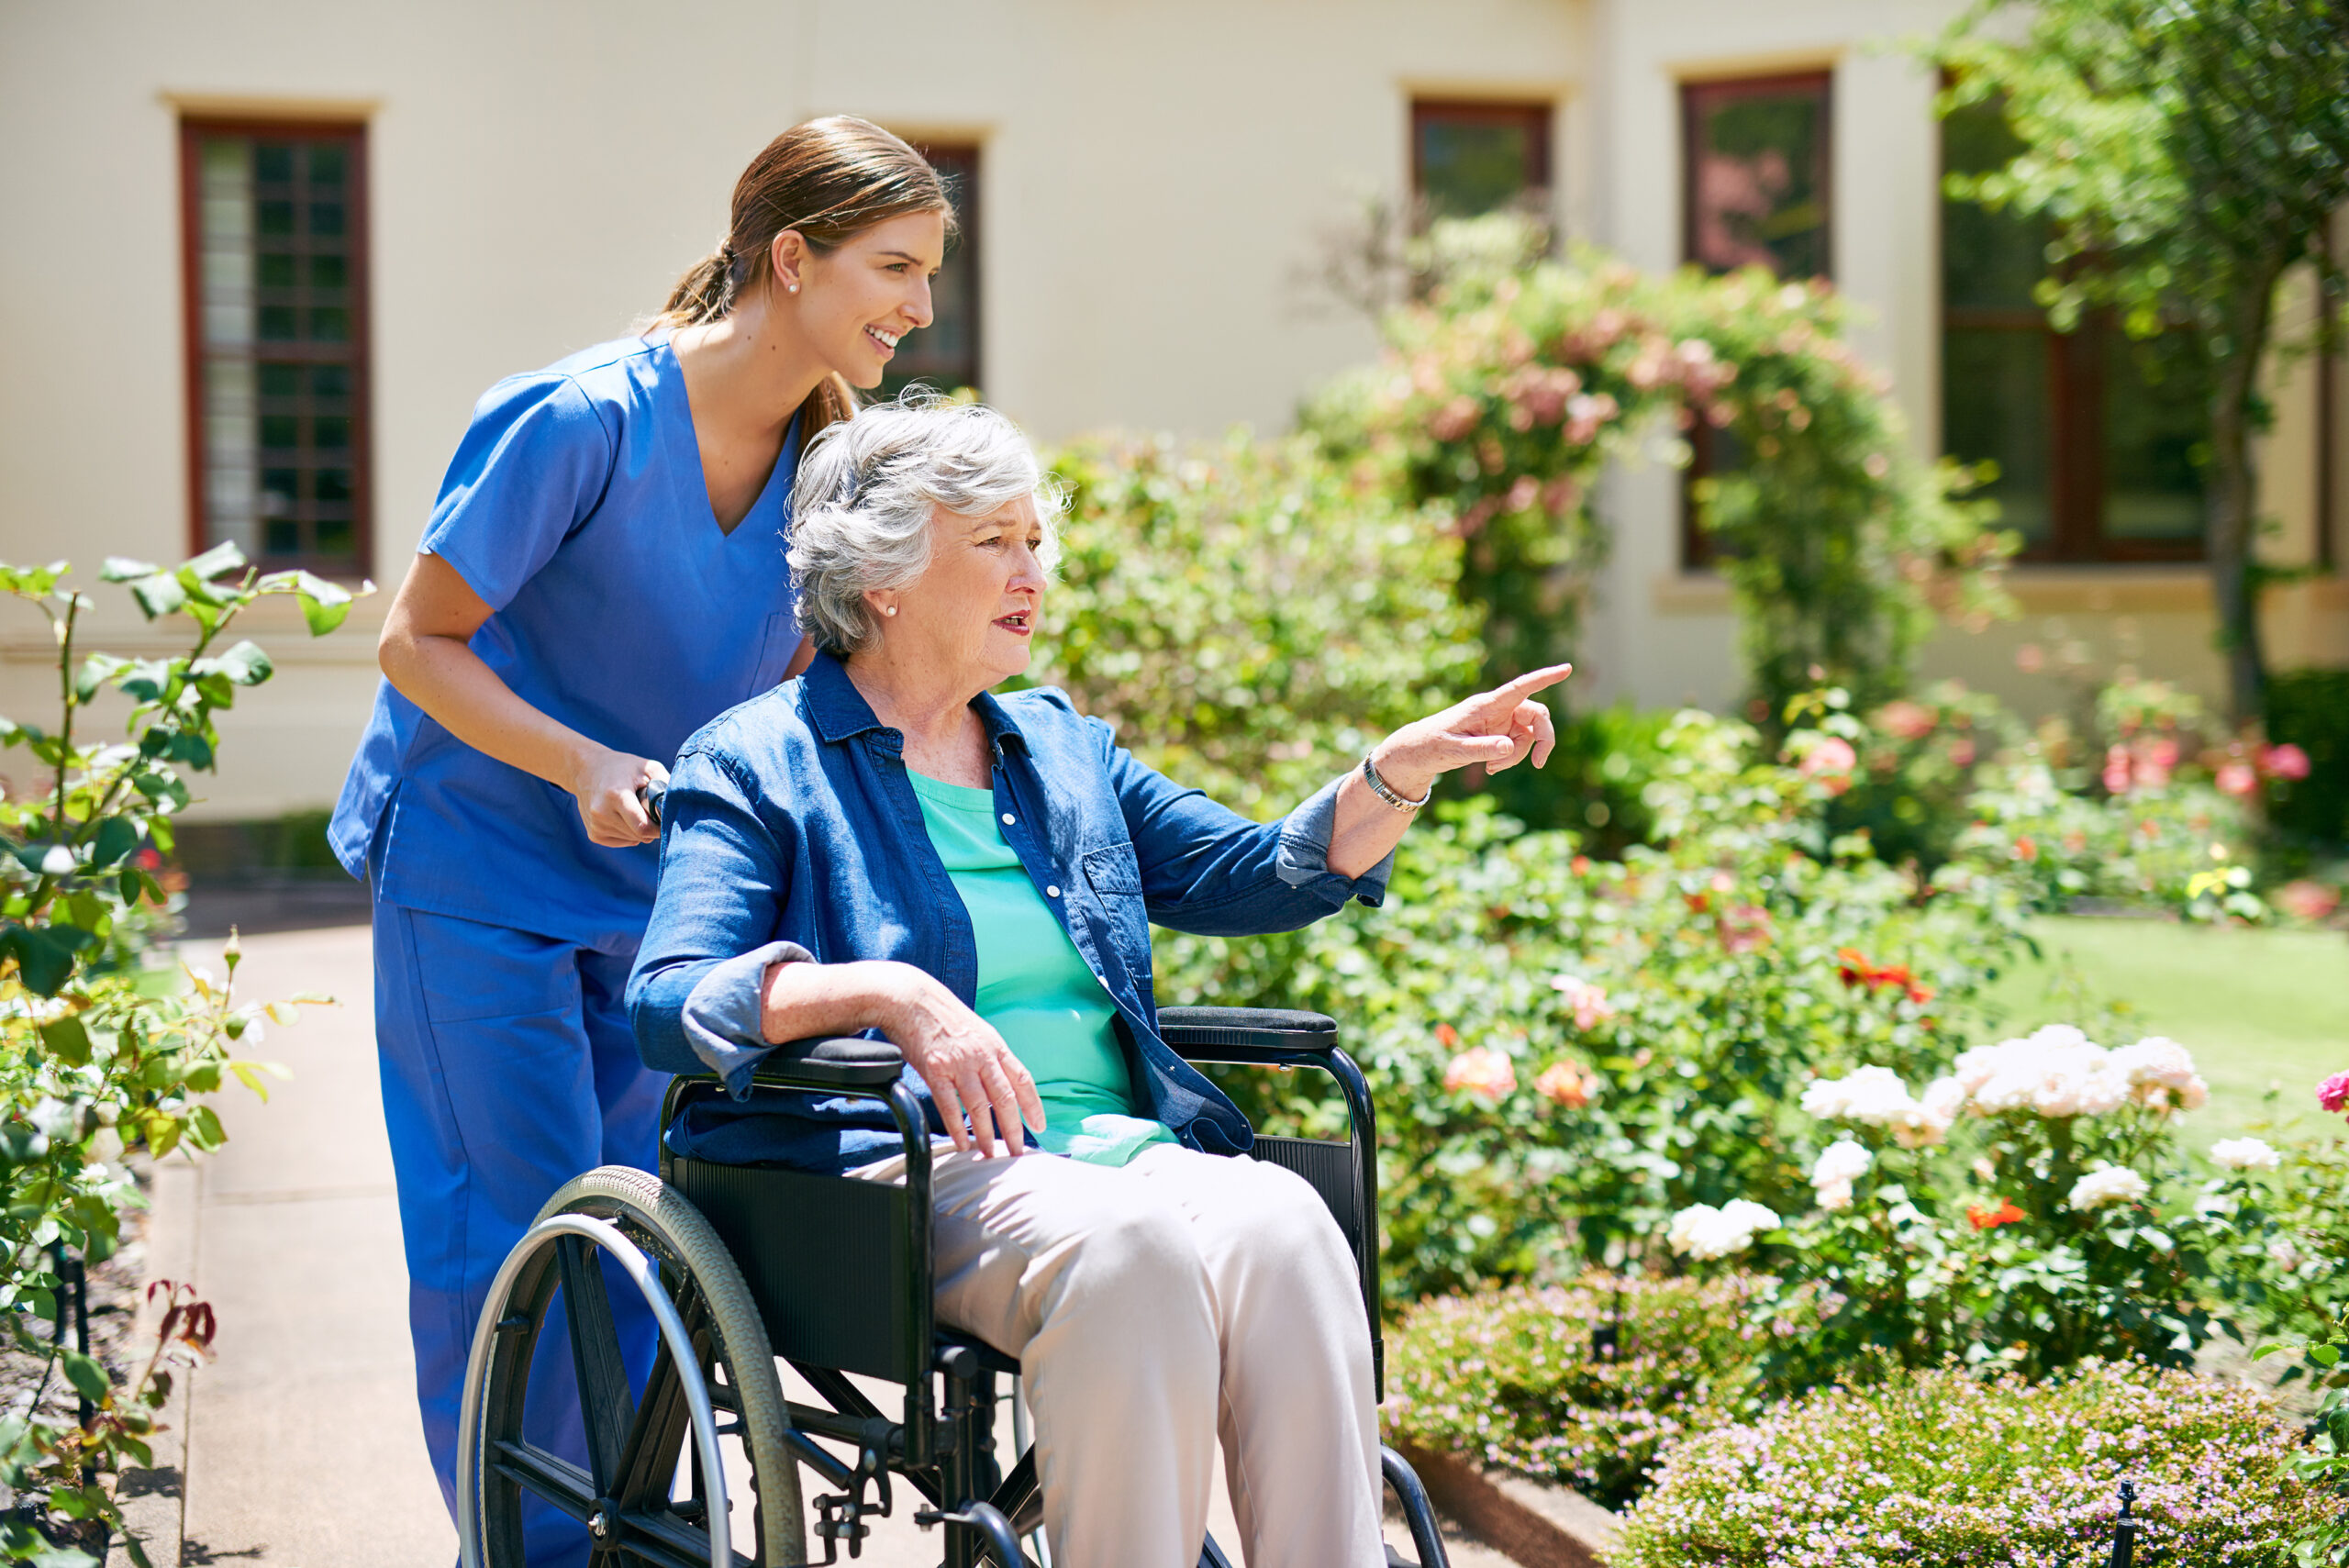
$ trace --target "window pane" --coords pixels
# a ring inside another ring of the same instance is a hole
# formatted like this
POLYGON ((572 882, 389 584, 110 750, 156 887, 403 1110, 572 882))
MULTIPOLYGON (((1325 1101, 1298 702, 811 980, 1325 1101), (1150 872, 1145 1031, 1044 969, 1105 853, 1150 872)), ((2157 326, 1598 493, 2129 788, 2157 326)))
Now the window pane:
POLYGON ((1967 463, 1995 462, 1998 476, 1979 494, 2000 504, 2000 527, 2021 531, 2028 548, 2045 549, 2054 538, 2053 442, 2047 338, 2041 330, 1951 329, 1945 334, 1943 359, 1944 450, 1953 458, 1967 463))
POLYGON ((1756 263, 1787 277, 1826 276, 1830 271, 1828 77, 1821 75, 1762 82, 1697 84, 1686 87, 1688 133, 1687 243, 1690 259, 1716 272, 1756 263))
POLYGON ((1535 116, 1481 114, 1423 108, 1416 117, 1417 156, 1420 195, 1428 217, 1473 217, 1504 208, 1543 182, 1539 168, 1543 150, 1535 145, 1541 128, 1535 116))
POLYGON ((349 246, 354 143, 344 133, 251 135, 191 128, 188 202, 194 221, 200 311, 191 327, 200 361, 198 495, 206 543, 233 542, 262 565, 302 564, 354 572, 367 478, 353 461, 365 449, 351 401, 360 330, 359 261, 349 246), (267 361, 254 353, 259 343, 272 344, 267 361))
POLYGON ((932 323, 907 335, 885 370, 881 391, 887 397, 918 381, 943 392, 980 385, 978 247, 981 214, 980 152, 977 148, 929 146, 921 150, 944 180, 955 207, 959 233, 950 240, 940 273, 931 282, 932 323))
MULTIPOLYGON (((2037 309, 2031 292, 2044 272, 2044 227, 2002 211, 1993 212, 1973 202, 1946 199, 1943 202, 1944 304, 1950 307, 2037 309)), ((2021 147, 1996 105, 1969 106, 1943 121, 1944 168, 1949 172, 1981 173, 2001 167, 2021 147)))
POLYGON ((2103 535, 2109 540, 2176 545, 2200 541, 2206 522, 2202 471, 2206 457, 2210 381, 2199 357, 2183 336, 2137 343, 2117 329, 2106 330, 2105 363, 2103 535))

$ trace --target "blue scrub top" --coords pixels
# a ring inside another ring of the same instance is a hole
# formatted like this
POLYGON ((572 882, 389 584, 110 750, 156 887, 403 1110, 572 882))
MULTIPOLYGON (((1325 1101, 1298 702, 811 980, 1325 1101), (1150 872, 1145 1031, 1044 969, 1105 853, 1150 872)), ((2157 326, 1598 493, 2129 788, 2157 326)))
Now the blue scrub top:
MULTIPOLYGON (((796 420, 765 490, 731 534, 720 530, 710 506, 681 367, 665 337, 614 341, 495 385, 481 400, 443 483, 420 552, 440 556, 494 611, 470 647, 523 700, 596 742, 668 764, 691 734, 719 713, 779 683, 800 640, 785 559, 789 498, 800 442, 796 420)), ((328 840, 344 868, 365 878, 372 856, 379 899, 623 952, 638 943, 653 903, 659 848, 595 846, 568 792, 466 746, 384 681, 330 825, 328 840)))

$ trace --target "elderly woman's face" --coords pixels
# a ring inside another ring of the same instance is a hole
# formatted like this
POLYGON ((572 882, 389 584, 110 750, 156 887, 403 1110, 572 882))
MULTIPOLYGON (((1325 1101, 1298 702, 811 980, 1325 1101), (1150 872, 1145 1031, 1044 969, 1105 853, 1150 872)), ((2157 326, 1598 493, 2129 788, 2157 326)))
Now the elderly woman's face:
POLYGON ((1044 533, 1032 499, 1022 497, 982 517, 969 517, 940 507, 933 508, 931 558, 924 575, 896 597, 897 615, 883 617, 883 632, 893 647, 941 671, 956 671, 975 694, 1029 668, 1046 577, 1038 557, 1044 533))

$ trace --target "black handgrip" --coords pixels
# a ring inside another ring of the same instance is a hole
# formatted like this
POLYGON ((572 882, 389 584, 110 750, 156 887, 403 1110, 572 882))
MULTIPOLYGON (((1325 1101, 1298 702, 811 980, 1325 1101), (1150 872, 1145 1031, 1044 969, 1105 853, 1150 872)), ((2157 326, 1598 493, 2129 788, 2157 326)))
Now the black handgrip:
POLYGON ((655 828, 661 828, 662 820, 662 810, 668 782, 665 776, 647 780, 637 788, 636 796, 655 828))
POLYGON ((905 1064, 899 1047, 890 1041, 862 1037, 829 1037, 785 1043, 753 1070, 753 1083, 759 1086, 807 1090, 885 1087, 899 1076, 905 1064))
POLYGON ((1158 1016, 1161 1038, 1177 1053, 1228 1049, 1264 1051, 1327 1053, 1338 1046, 1338 1025, 1328 1016, 1308 1011, 1275 1008, 1189 1006, 1163 1009, 1158 1016))

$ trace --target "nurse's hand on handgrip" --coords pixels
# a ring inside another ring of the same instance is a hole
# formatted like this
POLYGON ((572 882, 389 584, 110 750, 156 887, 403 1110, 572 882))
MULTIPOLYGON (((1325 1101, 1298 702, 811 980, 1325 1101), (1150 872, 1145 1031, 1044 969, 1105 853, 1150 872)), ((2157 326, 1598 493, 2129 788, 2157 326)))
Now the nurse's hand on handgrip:
POLYGON ((668 771, 657 762, 602 748, 579 765, 569 786, 592 842, 603 847, 624 848, 657 841, 659 827, 646 810, 639 791, 656 780, 665 783, 668 771))

